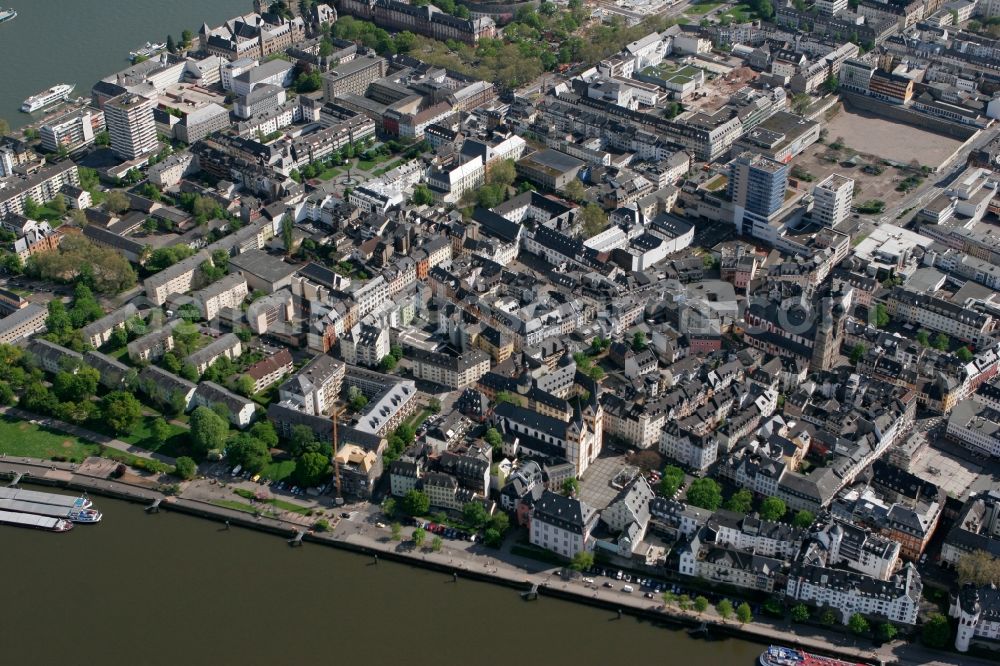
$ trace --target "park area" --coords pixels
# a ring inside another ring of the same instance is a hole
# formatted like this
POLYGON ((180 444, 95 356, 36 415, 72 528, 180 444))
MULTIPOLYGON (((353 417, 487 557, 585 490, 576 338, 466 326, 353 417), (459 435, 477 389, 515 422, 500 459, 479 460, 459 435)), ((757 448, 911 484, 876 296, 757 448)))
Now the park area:
POLYGON ((676 85, 684 85, 691 82, 701 71, 699 68, 670 61, 664 61, 659 64, 645 68, 642 73, 648 76, 656 77, 668 83, 672 83, 676 85))
POLYGON ((869 114, 843 108, 827 122, 829 140, 840 138, 845 146, 861 154, 871 154, 886 160, 907 164, 915 160, 921 165, 936 168, 955 152, 961 145, 962 141, 926 130, 869 114))

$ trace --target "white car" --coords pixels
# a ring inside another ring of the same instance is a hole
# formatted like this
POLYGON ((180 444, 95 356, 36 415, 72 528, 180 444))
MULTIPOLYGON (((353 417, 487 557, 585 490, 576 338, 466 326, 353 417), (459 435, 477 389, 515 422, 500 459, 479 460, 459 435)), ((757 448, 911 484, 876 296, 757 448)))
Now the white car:
POLYGON ((622 592, 627 593, 631 593, 635 590, 634 589, 631 585, 626 585, 622 587, 622 592))

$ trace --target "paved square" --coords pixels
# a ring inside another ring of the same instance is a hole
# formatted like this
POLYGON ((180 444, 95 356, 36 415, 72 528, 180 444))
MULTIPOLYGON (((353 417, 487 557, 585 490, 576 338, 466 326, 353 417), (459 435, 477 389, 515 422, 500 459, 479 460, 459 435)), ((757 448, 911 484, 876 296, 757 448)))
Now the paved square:
POLYGON ((920 478, 935 484, 944 489, 948 495, 960 498, 964 496, 971 485, 978 480, 982 469, 979 465, 965 460, 940 449, 929 446, 923 448, 910 462, 909 471, 920 478))
POLYGON ((624 468, 629 466, 626 461, 624 455, 618 454, 608 455, 604 454, 591 464, 588 468, 580 482, 579 498, 594 509, 603 510, 619 492, 611 484, 612 479, 624 468))

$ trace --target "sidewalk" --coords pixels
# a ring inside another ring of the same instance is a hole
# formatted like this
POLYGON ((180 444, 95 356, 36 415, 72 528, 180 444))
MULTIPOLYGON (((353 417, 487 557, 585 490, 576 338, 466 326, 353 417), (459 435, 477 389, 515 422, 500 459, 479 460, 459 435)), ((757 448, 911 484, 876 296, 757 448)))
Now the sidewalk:
POLYGON ((176 464, 176 459, 162 454, 151 452, 147 450, 97 432, 50 417, 38 415, 15 407, 0 406, 0 413, 25 421, 35 420, 38 424, 51 428, 56 429, 83 439, 145 459, 156 460, 172 466, 176 464))

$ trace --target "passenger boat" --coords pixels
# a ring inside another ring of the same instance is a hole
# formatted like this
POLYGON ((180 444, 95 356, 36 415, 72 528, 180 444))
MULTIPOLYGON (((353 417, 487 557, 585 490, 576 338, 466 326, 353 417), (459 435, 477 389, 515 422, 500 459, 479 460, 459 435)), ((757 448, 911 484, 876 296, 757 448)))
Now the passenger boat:
POLYGON ((129 52, 130 58, 133 60, 140 57, 150 58, 166 48, 166 43, 157 43, 147 42, 145 46, 137 50, 129 52))
POLYGON ((21 109, 22 112, 31 113, 46 107, 54 103, 67 100, 75 87, 73 84, 59 84, 47 90, 27 98, 23 103, 21 109))
POLYGON ((0 8, 0 23, 12 20, 17 17, 17 12, 13 9, 4 9, 0 8))
POLYGON ((769 646, 759 657, 759 666, 865 666, 864 664, 816 655, 792 648, 780 646, 769 646))

